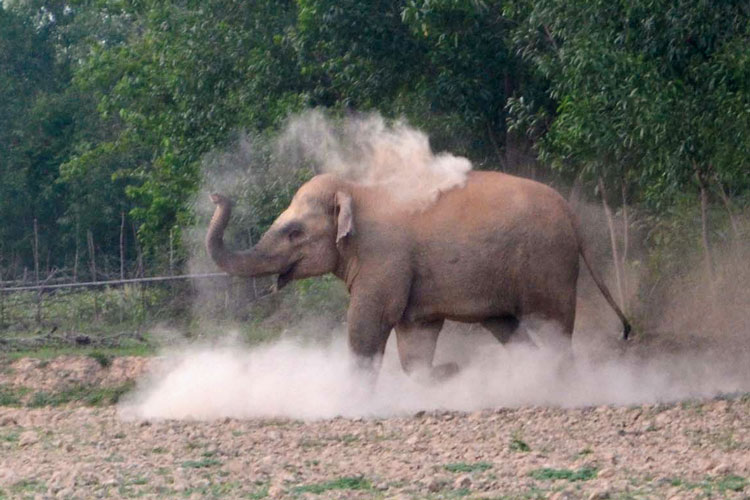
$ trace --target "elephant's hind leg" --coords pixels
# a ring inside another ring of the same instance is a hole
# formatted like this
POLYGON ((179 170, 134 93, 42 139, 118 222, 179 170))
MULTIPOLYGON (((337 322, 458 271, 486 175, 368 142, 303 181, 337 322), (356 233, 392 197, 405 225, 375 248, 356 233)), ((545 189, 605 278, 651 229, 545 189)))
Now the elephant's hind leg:
POLYGON ((432 379, 438 381, 446 379, 458 373, 458 365, 454 363, 449 363, 433 366, 433 362, 439 333, 443 325, 443 320, 433 321, 434 322, 416 323, 401 322, 397 324, 395 328, 397 336, 397 344, 399 356, 402 367, 407 374, 411 374, 421 372, 429 374, 432 379))
POLYGON ((514 316, 502 316, 500 317, 495 317, 482 321, 482 326, 492 333, 497 340, 504 345, 511 341, 516 342, 521 342, 535 345, 525 328, 521 327, 518 319, 514 316))

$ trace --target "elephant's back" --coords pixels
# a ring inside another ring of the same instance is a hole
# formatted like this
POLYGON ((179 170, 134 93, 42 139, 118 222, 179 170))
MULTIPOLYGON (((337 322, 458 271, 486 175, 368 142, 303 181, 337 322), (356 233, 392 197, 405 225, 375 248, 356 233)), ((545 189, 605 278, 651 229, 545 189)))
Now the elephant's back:
POLYGON ((453 231, 466 232, 485 230, 499 231, 511 229, 516 226, 530 230, 537 228, 549 231, 551 226, 573 231, 568 204, 557 191, 547 185, 531 180, 498 172, 482 171, 472 171, 468 175, 465 185, 442 194, 436 203, 414 221, 428 230, 452 233, 453 231))

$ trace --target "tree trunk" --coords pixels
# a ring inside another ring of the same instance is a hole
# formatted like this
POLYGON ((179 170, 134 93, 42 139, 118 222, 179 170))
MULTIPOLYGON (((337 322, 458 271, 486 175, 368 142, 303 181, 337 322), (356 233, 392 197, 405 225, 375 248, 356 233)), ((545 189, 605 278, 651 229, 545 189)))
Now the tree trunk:
POLYGON ((629 215, 627 199, 627 187, 624 177, 621 184, 623 224, 623 251, 621 264, 623 275, 623 294, 625 299, 622 303, 623 310, 627 315, 628 307, 627 300, 629 296, 628 275, 626 274, 629 249, 629 242, 630 238, 629 231, 629 215))
POLYGON ((5 324, 5 294, 3 290, 4 287, 3 278, 4 275, 2 265, 2 256, 0 253, 0 328, 4 328, 5 324))
MULTIPOLYGON (((87 241, 88 249, 90 260, 90 266, 92 278, 93 282, 97 281, 97 273, 95 257, 95 249, 94 244, 93 235, 91 230, 87 230, 87 241)), ((97 322, 99 319, 98 296, 97 292, 93 294, 94 308, 94 318, 97 322)))
POLYGON ((174 235, 174 229, 170 227, 169 238, 169 275, 172 276, 174 275, 174 247, 173 243, 174 235))
POLYGON ((704 262, 707 274, 712 291, 715 283, 715 270, 712 252, 709 241, 708 230, 708 192, 706 183, 703 172, 698 168, 697 164, 693 163, 694 168, 700 191, 701 213, 701 235, 702 245, 704 252, 704 262))
POLYGON ((78 217, 76 214, 75 246, 74 263, 73 272, 73 282, 78 282, 78 274, 79 252, 79 226, 78 217))
POLYGON ((137 229, 135 223, 132 224, 132 229, 134 241, 134 246, 136 251, 137 259, 137 265, 135 273, 135 277, 143 277, 144 273, 143 254, 138 240, 137 233, 137 229))
POLYGON ((621 263, 616 238, 614 219, 611 210, 606 199, 606 193, 602 177, 599 177, 598 184, 604 210, 608 225, 610 236, 610 240, 615 270, 616 283, 621 304, 624 304, 624 295, 622 279, 620 267, 621 263))
POLYGON ((733 233, 733 241, 734 245, 739 244, 740 238, 740 234, 739 225, 736 219, 736 217, 732 209, 732 204, 726 192, 722 183, 717 179, 716 183, 719 189, 719 194, 725 209, 727 212, 729 218, 733 233))
POLYGON ((494 149, 500 163, 501 167, 501 171, 507 171, 506 159, 502 149, 496 136, 493 130, 491 122, 487 122, 486 126, 488 137, 494 149))
POLYGON ((120 257, 120 278, 122 281, 125 277, 125 213, 123 210, 121 214, 120 241, 119 239, 120 257))
POLYGON ((91 281, 97 281, 97 274, 95 258, 95 252, 93 236, 91 230, 87 230, 87 241, 90 263, 91 281))
POLYGON ((36 218, 34 218, 33 223, 33 231, 34 235, 33 244, 34 269, 35 271, 35 284, 39 286, 39 271, 40 273, 39 264, 39 259, 38 236, 38 223, 36 218))
MULTIPOLYGON (((38 223, 37 218, 34 218, 33 223, 34 238, 33 243, 34 266, 35 272, 35 285, 39 287, 39 259, 38 236, 38 223)), ((37 289, 36 298, 36 310, 35 319, 37 325, 41 325, 41 313, 42 293, 41 289, 37 289)))
MULTIPOLYGON (((0 328, 5 328, 5 292, 0 285, 0 328)), ((2 274, 0 271, 0 283, 2 280, 2 274)))

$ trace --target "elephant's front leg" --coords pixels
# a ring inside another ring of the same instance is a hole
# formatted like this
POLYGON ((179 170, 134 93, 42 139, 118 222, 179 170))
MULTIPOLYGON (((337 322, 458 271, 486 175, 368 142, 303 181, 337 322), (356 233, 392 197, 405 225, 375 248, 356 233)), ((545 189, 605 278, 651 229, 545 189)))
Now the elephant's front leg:
POLYGON ((352 294, 347 316, 349 346, 354 367, 357 371, 369 378, 373 386, 380 367, 388 338, 395 322, 392 318, 393 314, 388 313, 389 305, 386 299, 375 294, 365 293, 352 294))
POLYGON ((449 363, 433 366, 434 356, 438 337, 443 325, 443 319, 431 322, 417 323, 401 322, 396 325, 397 340, 399 357, 403 369, 407 374, 420 373, 427 373, 432 380, 441 381, 451 377, 458 372, 458 365, 454 363, 449 363))

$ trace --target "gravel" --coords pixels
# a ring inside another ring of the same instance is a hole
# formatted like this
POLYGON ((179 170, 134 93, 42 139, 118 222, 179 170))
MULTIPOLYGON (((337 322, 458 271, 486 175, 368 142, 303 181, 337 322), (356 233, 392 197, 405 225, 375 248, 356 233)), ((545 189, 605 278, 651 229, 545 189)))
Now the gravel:
MULTIPOLYGON (((28 408, 0 406, 0 497, 29 498, 159 497, 298 498, 624 498, 747 498, 750 493, 750 396, 740 394, 709 400, 692 400, 673 404, 624 407, 601 406, 572 409, 534 407, 483 410, 471 413, 428 411, 405 417, 377 419, 344 418, 310 421, 289 419, 145 420, 121 420, 115 406, 89 407, 74 403, 61 407, 28 408)), ((142 372, 146 363, 141 359, 114 361, 107 369, 88 359, 66 358, 63 364, 71 374, 54 382, 42 374, 57 361, 49 361, 41 367, 26 359, 15 363, 0 383, 17 383, 44 389, 82 383, 122 383, 142 372), (23 375, 19 367, 35 367, 35 376, 23 375)))

